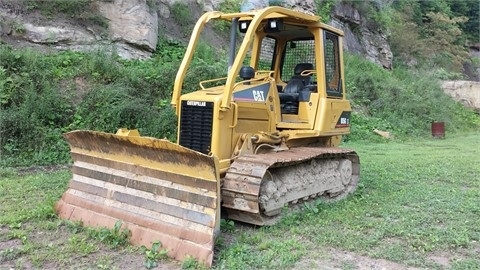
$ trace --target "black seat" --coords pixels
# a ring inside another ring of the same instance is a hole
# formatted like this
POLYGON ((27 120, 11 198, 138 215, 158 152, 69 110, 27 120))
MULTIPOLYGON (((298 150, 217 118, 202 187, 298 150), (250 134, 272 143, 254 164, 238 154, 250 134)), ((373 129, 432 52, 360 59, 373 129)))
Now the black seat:
POLYGON ((306 70, 313 70, 313 64, 309 63, 300 63, 295 66, 294 70, 294 74, 285 87, 283 92, 286 93, 297 93, 305 87, 305 86, 310 84, 311 79, 311 75, 306 76, 302 76, 301 73, 306 70))
POLYGON ((303 71, 308 70, 313 70, 313 64, 309 63, 300 63, 295 66, 294 74, 285 87, 283 92, 279 93, 281 108, 282 113, 287 114, 297 114, 298 112, 299 92, 303 90, 308 85, 310 85, 311 81, 311 75, 305 76, 300 75, 303 71))

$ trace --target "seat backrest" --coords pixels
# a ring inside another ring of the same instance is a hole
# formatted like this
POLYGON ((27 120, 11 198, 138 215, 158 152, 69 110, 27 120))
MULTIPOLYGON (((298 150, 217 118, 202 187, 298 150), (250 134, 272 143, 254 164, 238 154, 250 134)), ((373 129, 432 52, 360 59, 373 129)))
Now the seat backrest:
POLYGON ((302 76, 300 75, 303 71, 308 70, 313 70, 313 64, 309 63, 300 63, 295 66, 294 70, 294 74, 285 87, 283 92, 286 93, 297 93, 304 88, 304 86, 310 84, 311 76, 311 75, 306 76, 302 76))
POLYGON ((303 71, 308 70, 313 70, 314 68, 312 63, 300 63, 296 65, 294 69, 294 74, 296 75, 300 75, 303 71))

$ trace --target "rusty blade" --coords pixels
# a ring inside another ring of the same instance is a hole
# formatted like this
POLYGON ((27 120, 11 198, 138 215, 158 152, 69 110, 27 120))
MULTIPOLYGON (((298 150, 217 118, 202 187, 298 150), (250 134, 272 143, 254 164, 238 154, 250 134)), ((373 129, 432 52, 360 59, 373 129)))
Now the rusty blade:
POLYGON ((191 150, 165 140, 136 136, 121 136, 113 134, 90 131, 74 131, 64 135, 70 146, 74 163, 72 169, 73 176, 67 190, 56 205, 56 210, 61 218, 79 221, 88 226, 112 228, 118 220, 122 221, 123 226, 131 231, 130 241, 135 245, 143 245, 150 247, 155 241, 160 241, 163 247, 169 249, 169 256, 180 261, 187 256, 192 256, 211 266, 213 256, 214 238, 219 229, 220 208, 218 162, 215 158, 191 150))

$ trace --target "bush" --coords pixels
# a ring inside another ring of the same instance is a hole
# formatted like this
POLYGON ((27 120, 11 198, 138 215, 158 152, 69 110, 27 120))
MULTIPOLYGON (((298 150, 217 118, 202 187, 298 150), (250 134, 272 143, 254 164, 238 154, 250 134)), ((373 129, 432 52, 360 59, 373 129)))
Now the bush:
POLYGON ((64 162, 66 155, 59 152, 67 149, 67 145, 61 141, 61 127, 68 125, 72 118, 74 111, 72 102, 69 94, 60 90, 58 84, 48 76, 47 58, 42 58, 40 54, 30 51, 16 51, 8 47, 2 47, 0 54, 2 66, 0 66, 0 93, 1 101, 0 120, 1 126, 0 139, 2 162, 8 162, 9 157, 13 157, 19 165, 26 165, 33 162, 38 164, 64 162))
POLYGON ((465 108, 445 94, 441 88, 439 81, 435 78, 433 73, 398 68, 392 72, 384 69, 368 61, 355 56, 347 55, 346 60, 346 69, 347 95, 352 102, 355 113, 352 120, 352 133, 349 139, 365 139, 367 132, 376 128, 392 132, 399 137, 423 136, 430 132, 430 122, 435 121, 442 121, 446 123, 451 131, 478 127, 479 119, 473 112, 465 108))
MULTIPOLYGON (((121 60, 114 54, 101 51, 86 53, 79 53, 70 51, 53 54, 45 54, 29 50, 17 50, 5 45, 0 46, 0 153, 2 157, 0 164, 7 166, 26 166, 36 164, 64 163, 69 161, 68 146, 62 137, 62 133, 77 129, 87 129, 114 133, 119 128, 138 128, 142 135, 168 139, 175 142, 177 121, 175 113, 170 104, 174 80, 185 49, 180 43, 163 41, 163 49, 148 60, 121 60)), ((185 92, 197 90, 199 81, 226 74, 226 64, 209 46, 201 43, 183 86, 185 92), (209 58, 208 63, 201 58, 209 58)))
POLYGON ((79 106, 75 115, 76 122, 69 127, 69 129, 84 129, 101 131, 115 133, 118 128, 127 128, 131 129, 138 128, 142 135, 156 137, 165 137, 171 140, 175 140, 175 134, 176 120, 173 109, 165 104, 159 105, 148 99, 143 96, 137 96, 130 94, 135 92, 134 90, 121 85, 111 84, 112 85, 100 86, 96 89, 89 92, 79 106))
POLYGON ((181 31, 184 36, 186 36, 190 33, 192 28, 194 27, 196 18, 194 16, 194 12, 191 7, 190 8, 188 4, 186 4, 181 1, 175 1, 170 7, 171 14, 177 25, 181 26, 181 31))

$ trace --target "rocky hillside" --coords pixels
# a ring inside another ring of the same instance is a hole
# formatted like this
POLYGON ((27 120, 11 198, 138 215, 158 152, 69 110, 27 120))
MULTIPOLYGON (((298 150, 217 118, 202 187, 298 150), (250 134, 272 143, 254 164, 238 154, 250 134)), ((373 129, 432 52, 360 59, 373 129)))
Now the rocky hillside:
MULTIPOLYGON (((237 5, 242 1, 226 0, 187 0, 183 1, 167 0, 78 0, 73 7, 66 5, 66 1, 0 0, 0 41, 18 47, 33 47, 43 51, 68 50, 95 50, 99 48, 116 51, 121 58, 132 59, 148 58, 157 48, 158 37, 186 42, 197 18, 205 11, 228 9, 235 12, 239 9, 260 8, 268 5, 269 0, 250 1, 254 4, 247 4, 245 0, 242 5, 237 5), (50 4, 57 2, 57 6, 50 4)), ((345 50, 361 55, 386 69, 392 69, 393 56, 386 31, 376 26, 348 1, 339 1, 330 11, 328 23, 343 30, 345 34, 345 50)), ((480 100, 476 99, 479 95, 479 83, 468 83, 468 89, 464 89, 459 86, 464 84, 453 83, 444 85, 455 85, 455 91, 449 86, 444 90, 462 101, 466 104, 480 110, 480 100)), ((315 0, 282 0, 280 5, 309 13, 320 14, 315 0)), ((211 30, 209 41, 215 42, 214 46, 226 45, 225 34, 220 32, 211 30)), ((480 69, 471 70, 470 78, 480 81, 480 69)), ((478 50, 473 50, 479 60, 478 50)), ((472 48, 480 49, 480 45, 472 48)), ((383 1, 376 1, 373 5, 383 1)))
MULTIPOLYGON (((65 16, 65 14, 50 14, 22 5, 22 1, 15 2, 8 0, 0 0, 0 39, 15 46, 31 46, 47 50, 54 49, 63 50, 67 49, 78 50, 94 49, 100 47, 115 48, 120 56, 124 58, 143 58, 147 57, 156 50, 158 35, 172 39, 187 39, 188 31, 203 12, 213 10, 220 10, 226 2, 234 1, 208 0, 201 1, 191 0, 177 2, 173 0, 133 0, 89 1, 88 9, 91 13, 90 17, 84 16, 65 16), (186 18, 181 17, 187 12, 186 18)), ((369 29, 367 21, 351 5, 339 4, 333 9, 330 24, 343 29, 346 34, 346 49, 363 55, 372 61, 390 69, 392 65, 392 53, 385 34, 378 31, 369 29)), ((316 6, 313 0, 304 1, 294 0, 283 1, 282 6, 317 14, 316 6)), ((268 5, 268 1, 255 1, 260 7, 268 5)))

